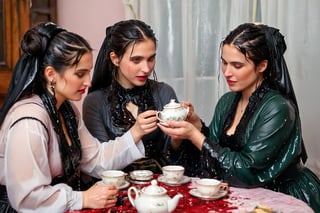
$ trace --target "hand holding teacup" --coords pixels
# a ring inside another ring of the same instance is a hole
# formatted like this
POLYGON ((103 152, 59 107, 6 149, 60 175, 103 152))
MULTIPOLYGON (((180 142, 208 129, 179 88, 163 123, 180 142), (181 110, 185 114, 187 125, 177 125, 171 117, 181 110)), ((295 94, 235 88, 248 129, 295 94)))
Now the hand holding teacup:
POLYGON ((117 200, 118 196, 118 191, 115 185, 95 184, 94 184, 87 190, 82 192, 83 202, 83 208, 97 209, 106 208, 110 208, 116 205, 117 200))
POLYGON ((211 197, 219 193, 224 192, 228 190, 228 184, 215 179, 206 178, 202 179, 196 180, 196 187, 198 192, 203 196, 207 197, 211 197))
POLYGON ((120 170, 106 170, 101 173, 102 183, 106 185, 114 185, 118 188, 122 186, 125 183, 125 179, 126 173, 120 170))

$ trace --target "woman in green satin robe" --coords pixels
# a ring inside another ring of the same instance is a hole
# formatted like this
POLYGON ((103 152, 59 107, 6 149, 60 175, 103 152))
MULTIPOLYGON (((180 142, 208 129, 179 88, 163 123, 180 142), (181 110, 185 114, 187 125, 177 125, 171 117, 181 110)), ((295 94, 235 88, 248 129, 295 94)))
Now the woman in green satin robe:
MULTIPOLYGON (((287 50, 283 35, 277 29, 264 25, 259 25, 251 23, 246 23, 239 26, 228 34, 221 44, 221 64, 222 72, 231 91, 221 97, 217 104, 212 122, 209 127, 209 131, 204 131, 206 127, 194 111, 188 116, 187 121, 177 122, 169 122, 167 126, 159 125, 166 134, 178 139, 189 139, 201 152, 202 177, 208 177, 219 178, 233 186, 252 188, 253 187, 264 187, 291 195, 306 202, 316 212, 320 212, 320 182, 318 177, 309 169, 304 166, 307 157, 302 138, 300 117, 297 103, 283 54, 287 50)), ((194 109, 190 103, 185 104, 194 109)))

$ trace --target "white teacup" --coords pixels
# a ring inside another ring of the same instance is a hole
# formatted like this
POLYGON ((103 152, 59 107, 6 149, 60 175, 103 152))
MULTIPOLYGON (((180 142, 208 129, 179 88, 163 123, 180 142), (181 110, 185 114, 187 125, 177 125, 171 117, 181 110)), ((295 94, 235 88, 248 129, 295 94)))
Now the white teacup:
POLYGON ((205 178, 197 180, 196 181, 196 186, 199 193, 204 196, 211 197, 221 192, 228 190, 228 184, 215 179, 205 178))
POLYGON ((110 185, 114 185, 118 188, 124 184, 125 183, 125 179, 126 173, 120 170, 106 170, 101 173, 101 176, 103 184, 110 185))
POLYGON ((184 174, 184 170, 185 170, 183 166, 175 165, 170 165, 162 167, 163 176, 166 182, 168 183, 175 184, 180 183, 183 178, 184 174))

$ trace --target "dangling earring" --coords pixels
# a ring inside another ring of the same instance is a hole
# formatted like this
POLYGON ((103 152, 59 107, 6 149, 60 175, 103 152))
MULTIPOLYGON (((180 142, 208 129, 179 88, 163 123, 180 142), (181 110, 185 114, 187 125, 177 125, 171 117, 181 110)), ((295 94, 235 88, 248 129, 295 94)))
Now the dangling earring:
POLYGON ((56 81, 52 80, 50 82, 50 90, 52 91, 53 95, 54 98, 55 96, 55 82, 56 81))
POLYGON ((112 75, 113 79, 116 79, 117 68, 116 65, 112 71, 112 75))

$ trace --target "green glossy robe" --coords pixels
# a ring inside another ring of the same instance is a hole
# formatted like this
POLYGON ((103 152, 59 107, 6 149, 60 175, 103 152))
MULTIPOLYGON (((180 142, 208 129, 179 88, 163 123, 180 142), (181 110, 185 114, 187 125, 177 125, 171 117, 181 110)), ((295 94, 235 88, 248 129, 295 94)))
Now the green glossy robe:
MULTIPOLYGON (((308 203, 316 212, 320 212, 320 181, 311 171, 303 166, 300 162, 300 158, 302 142, 300 120, 295 105, 276 92, 271 90, 266 93, 250 116, 250 119, 244 131, 242 141, 237 150, 226 146, 221 146, 220 142, 221 136, 224 132, 225 121, 232 105, 235 106, 235 100, 237 93, 231 92, 224 95, 218 102, 214 116, 210 126, 210 137, 206 139, 202 149, 202 153, 204 160, 203 168, 207 171, 209 175, 221 178, 231 185, 241 187, 265 187, 277 191, 292 195, 308 203)), ((236 140, 231 143, 239 143, 236 140)))

